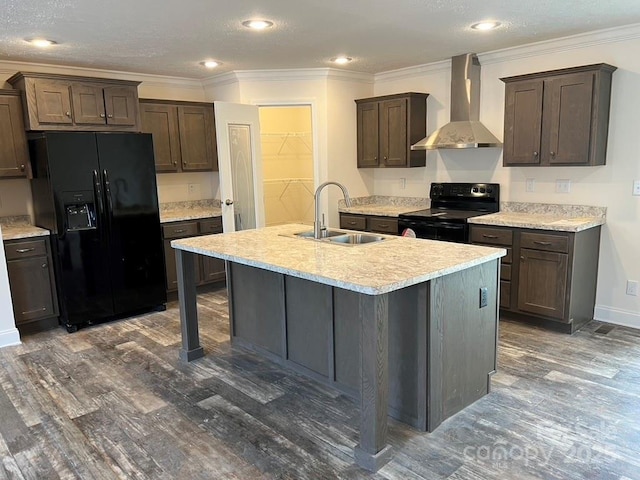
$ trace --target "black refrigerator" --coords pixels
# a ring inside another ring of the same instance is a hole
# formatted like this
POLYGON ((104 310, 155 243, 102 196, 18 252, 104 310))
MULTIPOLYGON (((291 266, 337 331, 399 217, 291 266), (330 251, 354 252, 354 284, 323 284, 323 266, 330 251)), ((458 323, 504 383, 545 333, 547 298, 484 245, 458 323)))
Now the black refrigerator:
POLYGON ((166 302, 165 272, 152 140, 151 134, 130 133, 52 132, 30 135, 29 144, 33 175, 31 182, 35 224, 50 230, 56 282, 60 307, 60 319, 70 332, 77 330, 78 326, 112 318, 119 318, 154 309, 163 309, 166 302))

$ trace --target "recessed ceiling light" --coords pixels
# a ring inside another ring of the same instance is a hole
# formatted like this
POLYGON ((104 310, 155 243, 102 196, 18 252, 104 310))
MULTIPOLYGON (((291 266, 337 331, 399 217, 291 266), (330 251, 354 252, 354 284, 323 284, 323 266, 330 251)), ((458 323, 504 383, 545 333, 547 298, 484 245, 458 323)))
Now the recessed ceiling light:
POLYGON ((220 65, 221 65, 221 63, 213 60, 206 60, 208 61, 203 61, 199 63, 209 69, 217 68, 216 67, 220 65))
POLYGON ((351 57, 343 56, 338 56, 340 57, 335 57, 331 59, 331 62, 338 64, 346 64, 352 61, 352 59, 351 57))
POLYGON ((266 20, 248 20, 243 22, 242 21, 242 25, 248 28, 250 28, 256 30, 263 30, 271 27, 274 25, 273 22, 266 20))
POLYGON ((33 39, 27 39, 26 41, 31 44, 35 46, 40 48, 44 48, 57 44, 57 42, 55 41, 42 38, 35 38, 33 39))
POLYGON ((479 22, 472 25, 471 26, 472 29, 479 30, 483 31, 492 30, 496 28, 501 25, 501 23, 496 21, 486 21, 482 22, 479 22))

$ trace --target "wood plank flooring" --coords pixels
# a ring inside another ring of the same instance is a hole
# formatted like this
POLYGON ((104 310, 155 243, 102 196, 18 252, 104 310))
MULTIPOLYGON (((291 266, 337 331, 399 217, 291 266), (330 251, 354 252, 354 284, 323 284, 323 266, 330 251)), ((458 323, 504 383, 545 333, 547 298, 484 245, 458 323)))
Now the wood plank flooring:
POLYGON ((393 460, 374 475, 355 467, 352 451, 358 440, 358 406, 342 395, 246 351, 229 345, 226 292, 222 288, 199 296, 200 333, 207 357, 187 365, 178 362, 180 335, 177 302, 170 303, 166 311, 90 327, 70 335, 60 328, 24 337, 22 345, 0 349, 0 479, 369 479, 640 479, 640 331, 592 322, 571 337, 512 322, 501 322, 498 374, 494 375, 492 393, 443 423, 433 434, 421 433, 390 419, 390 443, 396 448, 393 460))

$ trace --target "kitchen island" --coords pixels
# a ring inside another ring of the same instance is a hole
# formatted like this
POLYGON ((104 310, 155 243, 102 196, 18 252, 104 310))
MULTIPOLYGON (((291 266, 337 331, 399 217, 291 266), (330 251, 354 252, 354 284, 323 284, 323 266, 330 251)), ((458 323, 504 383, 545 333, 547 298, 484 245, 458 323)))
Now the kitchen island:
POLYGON ((179 295, 182 335, 181 360, 192 361, 205 355, 199 341, 195 284, 193 272, 198 254, 216 257, 227 261, 231 343, 253 349, 278 362, 334 387, 360 401, 360 442, 354 453, 356 463, 374 472, 389 460, 392 448, 387 444, 387 414, 422 430, 432 431, 443 421, 487 393, 496 365, 499 284, 498 279, 499 259, 507 253, 504 249, 389 236, 384 241, 357 245, 347 245, 296 237, 295 233, 312 230, 308 225, 284 225, 173 241, 179 275, 179 295))

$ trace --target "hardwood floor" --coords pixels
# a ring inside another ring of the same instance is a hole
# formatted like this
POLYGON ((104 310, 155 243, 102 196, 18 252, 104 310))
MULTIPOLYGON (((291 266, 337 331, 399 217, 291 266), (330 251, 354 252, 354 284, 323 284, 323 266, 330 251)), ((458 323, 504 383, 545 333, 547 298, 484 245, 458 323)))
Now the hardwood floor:
POLYGON ((226 295, 224 289, 199 296, 200 333, 207 357, 187 365, 178 362, 180 334, 176 301, 169 304, 167 311, 90 327, 70 335, 61 328, 24 337, 22 345, 0 349, 0 479, 113 479, 331 479, 336 478, 417 479, 529 479, 640 479, 640 331, 592 322, 572 336, 508 322, 501 322, 499 372, 494 376, 492 393, 443 423, 433 434, 422 433, 390 420, 390 442, 396 448, 393 460, 373 476, 353 465, 352 450, 357 442, 358 406, 340 394, 245 351, 229 346, 226 295))

